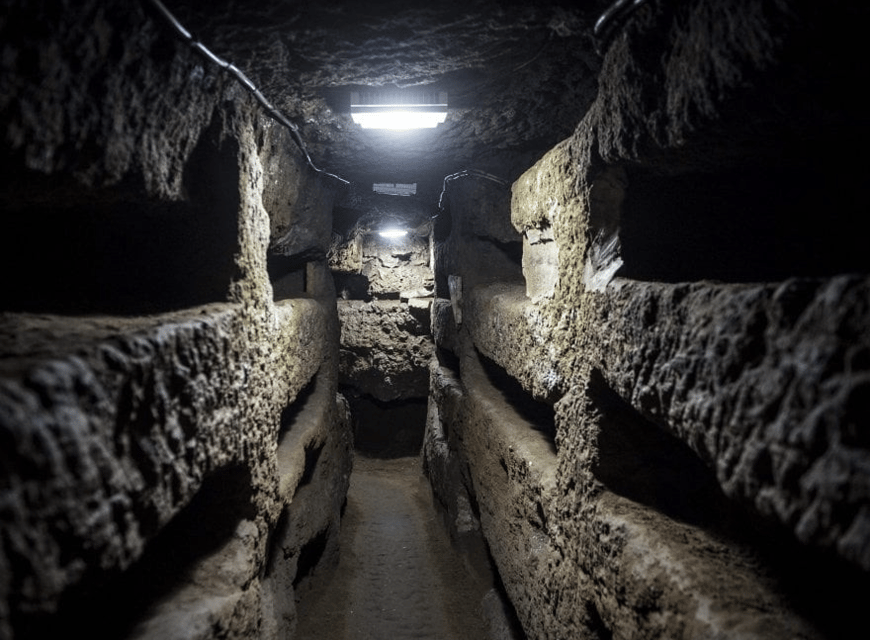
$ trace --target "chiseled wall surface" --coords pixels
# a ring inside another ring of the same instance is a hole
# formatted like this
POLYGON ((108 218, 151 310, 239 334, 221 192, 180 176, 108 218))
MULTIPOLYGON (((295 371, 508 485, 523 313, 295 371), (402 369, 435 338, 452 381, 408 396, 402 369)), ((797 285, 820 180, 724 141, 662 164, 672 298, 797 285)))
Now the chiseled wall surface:
MULTIPOLYGON (((340 383, 354 389, 354 393, 367 396, 383 402, 426 397, 428 386, 428 364, 432 354, 432 341, 430 335, 430 311, 433 283, 430 261, 430 224, 422 224, 420 229, 405 221, 394 223, 409 231, 407 237, 385 238, 379 236, 378 227, 366 228, 372 217, 372 213, 362 213, 348 239, 333 246, 329 267, 336 276, 339 289, 338 311, 341 329, 340 338, 340 383)), ((401 197, 381 196, 385 200, 396 200, 394 207, 400 210, 405 203, 401 197)))
MULTIPOLYGON (((436 274, 464 275, 460 321, 447 299, 436 302, 432 325, 440 358, 433 366, 426 455, 434 486, 456 525, 471 516, 485 539, 528 638, 788 638, 845 637, 860 625, 870 570, 867 380, 870 375, 867 266, 845 221, 860 209, 860 198, 849 175, 827 170, 826 157, 846 131, 866 135, 856 114, 836 103, 855 89, 846 75, 826 74, 806 45, 836 31, 836 24, 816 11, 748 1, 739 8, 698 0, 666 7, 650 2, 615 36, 605 57, 597 99, 573 136, 553 149, 513 185, 511 211, 500 210, 540 253, 523 264, 527 281, 503 271, 486 279, 487 261, 468 265, 451 260, 453 246, 466 242, 457 219, 481 210, 475 190, 451 201, 452 233, 442 240, 436 274), (822 224, 818 204, 827 200, 832 219, 822 224)), ((840 42, 820 58, 848 60, 854 44, 840 42)))
POLYGON ((67 13, 11 6, 0 28, 7 53, 2 83, 4 235, 4 279, 0 339, 0 638, 35 638, 75 633, 111 637, 292 637, 295 621, 294 593, 319 564, 334 560, 340 515, 351 466, 351 439, 347 405, 337 393, 338 321, 331 279, 321 278, 294 296, 273 303, 266 254, 304 255, 312 277, 325 261, 334 186, 310 170, 286 131, 266 121, 250 96, 179 42, 138 3, 89 2, 67 13), (291 174, 284 186, 264 182, 264 167, 280 167, 291 174), (305 227, 307 236, 286 241, 294 226, 305 227))

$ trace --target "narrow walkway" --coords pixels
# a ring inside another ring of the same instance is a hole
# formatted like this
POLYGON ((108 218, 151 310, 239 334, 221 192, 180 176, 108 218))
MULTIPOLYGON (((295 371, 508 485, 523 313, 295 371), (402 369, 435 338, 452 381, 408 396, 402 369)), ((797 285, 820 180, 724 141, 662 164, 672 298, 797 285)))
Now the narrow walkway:
POLYGON ((313 575, 311 589, 306 589, 297 605, 299 620, 296 636, 302 640, 483 640, 487 635, 479 611, 483 591, 471 584, 463 565, 451 547, 443 525, 432 504, 429 488, 421 472, 419 458, 373 459, 356 454, 347 507, 342 521, 340 563, 330 575, 313 575))

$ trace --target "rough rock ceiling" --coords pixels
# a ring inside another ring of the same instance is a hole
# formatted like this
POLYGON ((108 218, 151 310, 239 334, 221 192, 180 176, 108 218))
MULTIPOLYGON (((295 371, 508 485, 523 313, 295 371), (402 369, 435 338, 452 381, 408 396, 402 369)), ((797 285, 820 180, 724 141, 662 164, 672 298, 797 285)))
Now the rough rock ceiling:
POLYGON ((218 54, 242 69, 278 108, 298 124, 315 164, 361 185, 373 182, 417 182, 420 194, 439 191, 444 175, 473 167, 513 180, 551 146, 570 135, 594 97, 599 59, 591 34, 597 17, 611 3, 606 0, 517 2, 474 0, 430 2, 391 0, 360 1, 226 0, 204 3, 193 0, 165 0, 165 4, 196 37, 218 54), (401 133, 359 129, 349 118, 350 90, 368 87, 424 87, 449 93, 449 121, 435 129, 401 133))

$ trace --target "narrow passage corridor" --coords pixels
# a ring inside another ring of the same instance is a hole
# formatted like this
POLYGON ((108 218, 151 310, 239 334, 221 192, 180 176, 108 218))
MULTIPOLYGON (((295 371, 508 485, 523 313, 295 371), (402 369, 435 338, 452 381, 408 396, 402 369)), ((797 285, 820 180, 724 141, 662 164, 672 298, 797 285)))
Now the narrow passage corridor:
POLYGON ((314 574, 310 587, 297 594, 298 624, 297 637, 309 640, 403 640, 407 639, 474 640, 486 638, 486 631, 478 609, 485 588, 473 583, 456 553, 433 506, 429 488, 421 471, 419 457, 387 459, 369 458, 356 454, 341 534, 341 556, 338 566, 330 573, 314 574))

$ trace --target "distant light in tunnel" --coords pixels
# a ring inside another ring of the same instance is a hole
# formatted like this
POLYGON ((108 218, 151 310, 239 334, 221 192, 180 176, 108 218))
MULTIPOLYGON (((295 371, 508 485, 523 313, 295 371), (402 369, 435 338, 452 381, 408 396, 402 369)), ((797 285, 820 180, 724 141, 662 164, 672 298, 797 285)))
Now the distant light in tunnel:
POLYGON ((384 230, 379 231, 379 235, 385 238, 394 239, 403 237, 407 236, 407 230, 400 229, 394 228, 382 229, 384 230))
POLYGON ((420 93, 416 94, 371 92, 365 93, 351 92, 351 116, 354 122, 367 129, 379 129, 402 130, 426 128, 434 128, 447 120, 447 92, 431 94, 420 93))

